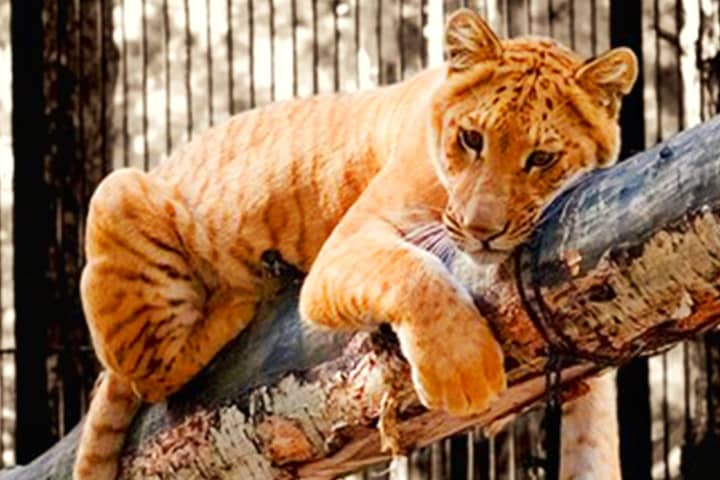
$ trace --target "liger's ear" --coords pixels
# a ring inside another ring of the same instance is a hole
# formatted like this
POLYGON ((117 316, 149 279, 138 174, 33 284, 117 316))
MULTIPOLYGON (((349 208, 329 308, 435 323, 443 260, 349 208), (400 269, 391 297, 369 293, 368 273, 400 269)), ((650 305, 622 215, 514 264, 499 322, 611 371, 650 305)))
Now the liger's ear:
POLYGON ((471 67, 480 62, 497 58, 501 55, 502 50, 500 41, 493 31, 479 15, 470 9, 460 9, 451 14, 447 21, 445 32, 445 49, 451 71, 459 72, 471 67))
POLYGON ((575 77, 579 84, 592 95, 597 97, 609 108, 612 115, 617 113, 620 98, 630 92, 637 78, 638 70, 638 62, 636 56, 630 49, 622 47, 613 49, 596 58, 590 60, 581 66, 575 73, 575 77))

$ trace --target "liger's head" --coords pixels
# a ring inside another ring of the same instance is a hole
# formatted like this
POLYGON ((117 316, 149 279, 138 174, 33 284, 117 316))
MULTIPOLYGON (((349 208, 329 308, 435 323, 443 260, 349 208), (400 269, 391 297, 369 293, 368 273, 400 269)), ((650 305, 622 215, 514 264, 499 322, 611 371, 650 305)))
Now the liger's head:
POLYGON ((584 62, 571 51, 547 39, 514 39, 501 42, 485 22, 474 12, 465 9, 455 13, 449 18, 446 28, 447 77, 434 96, 431 118, 432 142, 430 146, 439 176, 448 193, 448 202, 444 214, 444 222, 452 238, 468 253, 508 252, 527 238, 543 209, 579 175, 592 169, 611 165, 616 161, 619 149, 618 115, 622 97, 631 90, 637 75, 637 59, 629 49, 617 48, 584 62))

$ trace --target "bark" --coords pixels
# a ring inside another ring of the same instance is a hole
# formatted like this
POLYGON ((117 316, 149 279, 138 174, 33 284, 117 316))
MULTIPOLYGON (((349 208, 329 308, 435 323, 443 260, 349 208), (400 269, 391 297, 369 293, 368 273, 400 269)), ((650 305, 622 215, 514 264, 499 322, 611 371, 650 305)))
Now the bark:
MULTIPOLYGON (((545 372, 550 350, 562 367, 563 399, 571 398, 584 389, 576 382, 608 365, 620 363, 638 355, 652 353, 717 324, 720 312, 720 137, 720 118, 688 131, 609 170, 590 175, 551 206, 531 241, 502 266, 478 268, 457 254, 448 264, 476 296, 478 308, 488 317, 505 351, 510 388, 486 413, 472 418, 453 418, 441 412, 421 408, 410 384, 409 370, 390 331, 332 334, 309 330, 300 323, 295 310, 299 280, 289 281, 283 292, 263 305, 254 323, 195 380, 170 400, 144 409, 135 421, 122 462, 122 478, 329 478, 387 458, 391 449, 400 453, 476 425, 494 429, 546 397, 545 372)), ((30 465, 6 472, 2 479, 68 479, 78 434, 77 429, 30 465)))

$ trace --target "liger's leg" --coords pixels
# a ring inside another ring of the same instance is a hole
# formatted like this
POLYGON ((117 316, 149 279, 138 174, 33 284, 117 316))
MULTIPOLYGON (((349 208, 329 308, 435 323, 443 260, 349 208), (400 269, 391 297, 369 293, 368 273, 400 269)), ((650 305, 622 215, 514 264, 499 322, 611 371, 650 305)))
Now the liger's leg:
POLYGON ((486 322, 475 307, 471 298, 436 257, 404 241, 393 227, 382 219, 349 215, 344 219, 321 250, 306 279, 301 291, 300 308, 303 319, 332 328, 365 328, 389 321, 399 338, 401 348, 411 365, 414 384, 423 402, 430 407, 442 408, 454 414, 471 414, 482 410, 506 385, 501 351, 486 322))
POLYGON ((564 480, 597 479, 618 480, 622 478, 621 471, 617 412, 616 371, 612 370, 598 377, 588 380, 589 391, 584 395, 567 403, 563 407, 561 462, 560 478, 564 480))
POLYGON ((187 210, 168 188, 146 173, 135 170, 119 170, 105 179, 93 197, 88 218, 87 245, 88 260, 81 282, 83 305, 98 355, 108 368, 120 376, 132 381, 134 388, 146 401, 156 401, 175 391, 196 374, 228 341, 236 336, 252 318, 258 297, 257 284, 248 273, 248 285, 231 289, 219 287, 209 291, 193 268, 187 246, 193 238, 180 239, 177 225, 194 221, 187 210))

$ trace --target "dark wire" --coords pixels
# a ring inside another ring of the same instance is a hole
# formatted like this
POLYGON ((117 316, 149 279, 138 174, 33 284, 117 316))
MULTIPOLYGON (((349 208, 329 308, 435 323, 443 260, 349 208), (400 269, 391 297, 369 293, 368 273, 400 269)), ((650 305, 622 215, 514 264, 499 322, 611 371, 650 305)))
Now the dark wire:
POLYGON ((562 411, 560 397, 560 390, 562 363, 560 355, 554 348, 549 347, 548 358, 546 366, 546 399, 544 423, 545 435, 544 443, 545 455, 545 480, 558 480, 560 469, 561 445, 562 411))

